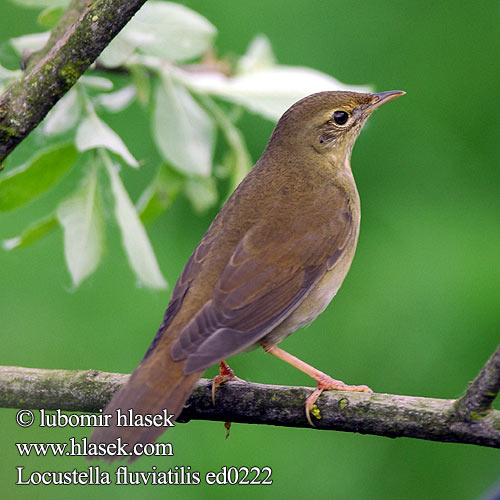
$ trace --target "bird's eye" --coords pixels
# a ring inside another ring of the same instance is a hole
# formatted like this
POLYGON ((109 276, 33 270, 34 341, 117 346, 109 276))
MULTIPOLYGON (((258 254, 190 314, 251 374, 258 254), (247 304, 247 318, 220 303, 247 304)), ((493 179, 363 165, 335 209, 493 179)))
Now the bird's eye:
POLYGON ((334 122, 338 125, 345 125, 349 118, 349 114, 345 111, 338 110, 340 111, 335 111, 333 114, 333 118, 334 122))

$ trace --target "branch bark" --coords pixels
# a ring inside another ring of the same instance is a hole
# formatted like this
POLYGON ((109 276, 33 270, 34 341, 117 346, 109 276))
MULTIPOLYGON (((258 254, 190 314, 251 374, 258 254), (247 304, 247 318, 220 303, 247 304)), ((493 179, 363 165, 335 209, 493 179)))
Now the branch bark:
MULTIPOLYGON (((416 397, 385 394, 371 394, 330 391, 323 393, 318 402, 321 418, 315 421, 316 429, 335 430, 392 437, 409 437, 427 440, 472 444, 500 448, 500 410, 487 409, 479 418, 464 418, 457 410, 457 400, 416 397)), ((82 371, 47 370, 0 366, 0 407, 96 412, 105 407, 115 391, 129 379, 127 375, 99 372, 94 370, 82 371)), ((211 380, 201 379, 198 383, 178 421, 185 422, 194 419, 260 424, 305 428, 310 428, 305 417, 304 402, 312 389, 303 387, 273 386, 235 381, 224 384, 216 390, 216 404, 211 403, 211 380)))
POLYGON ((45 48, 26 59, 27 72, 22 79, 13 83, 0 99, 0 165, 8 155, 41 121, 62 96, 75 84, 78 79, 147 0, 101 0, 93 1, 73 0, 67 12, 55 28, 45 48))
POLYGON ((500 389, 500 344, 489 359, 474 381, 470 383, 466 392, 456 403, 456 410, 463 420, 469 421, 480 418, 488 413, 494 400, 497 396, 500 389))

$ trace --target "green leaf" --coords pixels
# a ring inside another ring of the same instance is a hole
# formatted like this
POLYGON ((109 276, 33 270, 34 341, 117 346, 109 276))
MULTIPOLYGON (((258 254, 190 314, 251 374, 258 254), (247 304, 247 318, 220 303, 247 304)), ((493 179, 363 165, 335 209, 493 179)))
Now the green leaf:
POLYGON ((60 7, 67 7, 70 1, 71 0, 11 0, 11 2, 24 7, 29 8, 34 8, 36 9, 53 7, 51 8, 60 7))
POLYGON ((7 68, 12 68, 13 71, 18 71, 20 75, 18 77, 22 76, 22 72, 19 68, 19 55, 13 46, 10 40, 5 40, 7 41, 0 42, 0 64, 7 68))
POLYGON ((102 256, 104 243, 103 219, 97 191, 97 167, 93 166, 79 189, 57 207, 57 217, 64 230, 64 249, 65 259, 75 288, 97 268, 102 256))
MULTIPOLYGON (((220 164, 222 174, 228 171, 230 182, 228 189, 230 195, 237 187, 252 167, 250 156, 244 145, 244 141, 242 145, 245 149, 236 149, 231 148, 223 159, 221 166, 220 164)), ((241 133, 240 135, 243 141, 243 137, 241 133)))
POLYGON ((67 171, 74 162, 78 153, 73 145, 64 145, 50 148, 43 151, 31 159, 25 164, 7 172, 0 176, 0 211, 10 210, 22 205, 41 195, 53 186, 67 171))
POLYGON ((250 44, 246 54, 239 59, 238 64, 238 73, 247 73, 271 67, 276 64, 275 56, 274 56, 269 39, 265 35, 259 34, 254 37, 250 44))
POLYGON ((187 86, 198 93, 216 95, 244 106, 250 110, 271 120, 276 121, 293 103, 306 96, 316 92, 328 90, 348 90, 362 92, 371 91, 367 86, 358 86, 346 85, 324 73, 305 67, 278 65, 272 65, 272 55, 269 47, 265 48, 265 41, 257 42, 257 47, 251 48, 239 66, 243 73, 228 77, 221 74, 213 75, 183 71, 176 72, 176 76, 187 86))
POLYGON ((135 49, 135 46, 122 37, 120 32, 103 51, 100 55, 97 61, 105 67, 113 68, 121 66, 125 64, 127 60, 133 53, 135 49))
POLYGON ((115 216, 121 232, 123 245, 127 254, 128 260, 138 279, 140 284, 148 287, 162 289, 166 288, 167 284, 161 272, 153 250, 145 229, 140 220, 136 210, 119 176, 115 167, 107 155, 103 152, 103 158, 111 183, 111 187, 115 205, 115 216))
POLYGON ((132 155, 117 133, 115 132, 92 111, 78 126, 76 137, 76 145, 79 151, 85 151, 91 149, 99 148, 103 147, 119 155, 129 165, 133 167, 138 167, 139 165, 137 161, 132 155))
POLYGON ((200 56, 210 48, 216 33, 216 29, 206 18, 186 7, 175 3, 167 2, 150 2, 143 6, 117 37, 127 41, 131 45, 139 48, 141 52, 175 62, 185 61, 200 56))
POLYGON ((144 191, 136 204, 137 210, 143 223, 149 223, 160 215, 170 207, 181 191, 185 183, 185 177, 165 164, 162 164, 157 175, 148 187, 144 191))
POLYGON ((68 93, 64 95, 56 105, 47 115, 42 124, 42 130, 45 135, 56 135, 61 134, 69 130, 76 125, 81 113, 81 106, 77 91, 73 88, 68 93))
POLYGON ((223 167, 229 167, 231 178, 230 193, 234 190, 252 167, 252 160, 247 148, 245 140, 240 130, 235 126, 231 120, 213 100, 205 96, 201 98, 205 107, 215 119, 218 125, 221 129, 230 148, 230 154, 226 156, 223 167))
POLYGON ((215 181, 213 177, 203 178, 205 177, 195 177, 188 180, 186 185, 185 192, 193 207, 199 214, 204 212, 216 204, 218 199, 218 193, 215 181))
POLYGON ((18 70, 13 71, 8 69, 4 67, 0 63, 0 94, 2 94, 9 84, 12 81, 22 76, 22 71, 18 70))
POLYGON ((9 41, 15 50, 19 54, 17 55, 22 55, 25 50, 32 51, 36 51, 42 49, 45 45, 49 39, 50 35, 50 31, 46 31, 48 32, 30 34, 19 37, 13 38, 9 41))
POLYGON ((79 79, 79 83, 92 88, 103 91, 108 91, 113 89, 113 82, 107 78, 103 77, 95 76, 81 76, 79 79))
POLYGON ((143 105, 148 104, 151 92, 151 88, 149 72, 141 65, 130 65, 129 67, 131 74, 132 82, 135 87, 138 100, 143 105))
POLYGON ((45 236, 54 230, 58 225, 56 216, 52 214, 30 224, 19 236, 4 240, 2 243, 4 249, 9 251, 10 250, 20 248, 31 244, 45 236))
POLYGON ((136 94, 135 88, 133 85, 129 85, 117 91, 110 93, 103 93, 98 95, 95 100, 97 104, 103 107, 108 111, 114 113, 121 111, 127 107, 131 103, 134 98, 136 94))
POLYGON ((59 21, 66 11, 66 7, 48 7, 40 13, 38 17, 38 23, 42 26, 50 29, 54 27, 59 21))
POLYGON ((158 149, 165 160, 181 171, 189 175, 210 176, 215 134, 215 128, 212 120, 187 91, 183 87, 172 82, 168 75, 162 77, 163 84, 156 87, 155 104, 153 114, 153 134, 158 149))
POLYGON ((22 74, 22 71, 18 70, 10 70, 4 67, 0 64, 0 83, 9 82, 12 80, 19 78, 22 74))
POLYGON ((234 134, 236 138, 235 142, 228 141, 232 149, 233 156, 232 160, 233 166, 231 170, 231 187, 230 185, 231 192, 235 189, 252 168, 253 163, 249 152, 248 151, 243 135, 240 130, 234 127, 234 134))

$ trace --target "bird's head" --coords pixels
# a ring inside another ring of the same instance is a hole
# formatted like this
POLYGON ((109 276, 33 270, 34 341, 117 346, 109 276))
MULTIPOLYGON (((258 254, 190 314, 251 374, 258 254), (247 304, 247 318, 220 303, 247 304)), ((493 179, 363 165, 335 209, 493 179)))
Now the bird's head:
POLYGON ((341 91, 329 91, 313 94, 302 99, 289 108, 280 119, 268 144, 287 148, 290 152, 309 151, 314 150, 317 154, 324 155, 337 164, 341 165, 348 161, 355 141, 366 121, 373 111, 383 104, 406 93, 396 90, 378 93, 361 93, 341 91))

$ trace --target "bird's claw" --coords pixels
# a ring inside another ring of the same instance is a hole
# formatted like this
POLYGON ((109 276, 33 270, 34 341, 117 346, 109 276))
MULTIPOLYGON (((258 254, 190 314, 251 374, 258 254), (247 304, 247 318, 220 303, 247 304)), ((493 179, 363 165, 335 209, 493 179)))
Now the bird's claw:
POLYGON ((233 371, 225 361, 221 361, 220 364, 219 375, 215 376, 213 380, 212 387, 212 402, 215 407, 215 389, 225 382, 233 380, 240 381, 244 381, 236 376, 233 371))
POLYGON ((306 419, 313 428, 315 426, 311 418, 311 412, 316 419, 321 419, 319 409, 314 405, 324 390, 334 390, 354 392, 358 392, 373 393, 373 392, 368 386, 364 385, 355 386, 353 385, 348 385, 341 381, 332 378, 324 374, 317 378, 318 385, 308 397, 305 404, 306 419))

